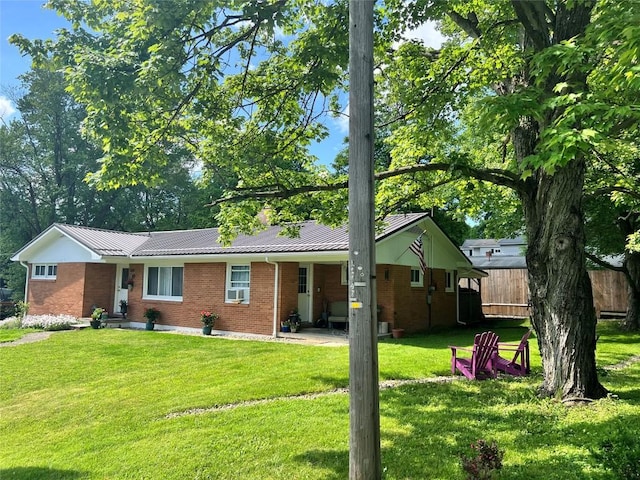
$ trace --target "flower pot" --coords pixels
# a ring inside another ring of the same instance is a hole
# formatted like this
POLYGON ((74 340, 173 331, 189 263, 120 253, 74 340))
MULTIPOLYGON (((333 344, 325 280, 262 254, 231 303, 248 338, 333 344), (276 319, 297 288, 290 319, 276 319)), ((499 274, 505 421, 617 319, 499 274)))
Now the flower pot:
POLYGON ((290 329, 292 333, 297 333, 298 329, 298 327, 296 326, 291 326, 290 329))
POLYGON ((291 330, 292 329, 288 326, 281 326, 281 332, 290 332, 291 330))
POLYGON ((392 334, 393 338, 399 338, 403 337, 404 333, 404 329, 400 328, 396 328, 398 329, 392 329, 392 334))
POLYGON ((210 325, 206 325, 202 327, 202 331, 203 335, 211 335, 212 329, 213 327, 210 325))
POLYGON ((147 321, 146 324, 145 330, 149 331, 154 330, 155 323, 147 321))
POLYGON ((94 319, 90 320, 90 324, 91 328, 95 329, 99 329, 100 328, 102 323, 101 320, 97 320, 94 319))

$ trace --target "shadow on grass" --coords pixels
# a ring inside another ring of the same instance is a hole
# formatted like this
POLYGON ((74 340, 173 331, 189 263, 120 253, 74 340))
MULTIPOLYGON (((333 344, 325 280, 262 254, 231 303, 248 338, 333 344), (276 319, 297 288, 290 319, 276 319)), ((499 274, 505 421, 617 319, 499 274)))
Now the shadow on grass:
POLYGON ((52 469, 44 467, 14 467, 16 468, 0 469, 0 479, 33 480, 71 480, 86 477, 87 473, 78 471, 52 469))
POLYGON ((295 460, 302 463, 306 463, 320 468, 333 471, 322 477, 324 480, 343 480, 349 477, 349 450, 310 450, 296 457, 295 460))

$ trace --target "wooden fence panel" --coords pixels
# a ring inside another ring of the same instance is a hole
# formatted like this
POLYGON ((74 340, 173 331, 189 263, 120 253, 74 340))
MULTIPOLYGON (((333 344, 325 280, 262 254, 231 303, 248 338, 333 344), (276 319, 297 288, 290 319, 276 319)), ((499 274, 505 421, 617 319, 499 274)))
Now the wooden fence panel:
POLYGON ((610 270, 594 270, 588 272, 591 279, 595 307, 599 318, 602 312, 626 313, 628 307, 627 290, 627 282, 623 273, 610 270))
MULTIPOLYGON (((517 317, 525 317, 529 315, 528 301, 529 297, 527 271, 523 269, 498 269, 494 270, 487 270, 489 276, 481 279, 482 309, 485 316, 517 317)), ((593 270, 589 272, 591 280, 596 312, 599 318, 602 312, 625 314, 627 309, 627 286, 624 274, 609 270, 593 270)), ((461 285, 468 286, 477 290, 477 285, 461 285)))

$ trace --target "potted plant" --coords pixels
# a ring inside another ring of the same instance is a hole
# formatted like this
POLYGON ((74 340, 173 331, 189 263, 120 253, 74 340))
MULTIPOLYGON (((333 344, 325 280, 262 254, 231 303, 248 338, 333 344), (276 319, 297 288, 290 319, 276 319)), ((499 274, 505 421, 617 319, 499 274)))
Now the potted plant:
POLYGON ((201 321, 203 325, 202 331, 203 335, 210 335, 215 322, 219 318, 219 314, 212 313, 209 311, 203 310, 201 313, 201 321))
POLYGON ((288 320, 291 332, 296 332, 300 329, 301 323, 300 315, 296 309, 292 310, 288 318, 288 320))
POLYGON ((128 309, 128 304, 127 300, 122 299, 119 303, 120 307, 120 311, 124 319, 126 319, 126 317, 128 309))
POLYGON ((131 278, 127 280, 127 286, 130 292, 133 288, 134 284, 133 278, 132 280, 131 278))
POLYGON ((103 313, 106 313, 105 309, 101 308, 94 308, 94 309, 91 315, 90 326, 95 329, 101 328, 102 324, 101 318, 102 320, 103 313))
POLYGON ((291 324, 289 320, 288 319, 282 322, 281 323, 281 332, 290 332, 291 330, 291 324))
POLYGON ((156 322, 160 315, 160 312, 155 307, 151 307, 146 309, 143 316, 147 319, 146 324, 146 330, 153 330, 156 322))

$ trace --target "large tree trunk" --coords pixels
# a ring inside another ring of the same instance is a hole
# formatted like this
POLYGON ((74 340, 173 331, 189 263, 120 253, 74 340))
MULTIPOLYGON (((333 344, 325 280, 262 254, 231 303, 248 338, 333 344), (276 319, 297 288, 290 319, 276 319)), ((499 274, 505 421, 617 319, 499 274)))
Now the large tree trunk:
MULTIPOLYGON (((585 162, 581 156, 567 159, 563 166, 555 165, 555 172, 551 174, 541 168, 534 171, 519 192, 522 201, 528 240, 527 261, 529 284, 532 306, 532 323, 537 335, 544 373, 541 393, 550 396, 560 395, 564 398, 599 398, 606 395, 606 390, 598 381, 595 359, 596 337, 596 318, 590 280, 586 269, 584 216, 582 204, 585 162)), ((524 45, 536 52, 543 51, 552 44, 583 34, 590 20, 593 1, 579 3, 557 2, 552 33, 547 30, 549 12, 544 6, 544 2, 521 2, 512 0, 513 7, 524 28, 524 45)), ((528 156, 538 153, 541 131, 555 119, 563 110, 548 111, 542 125, 531 117, 522 117, 519 126, 512 131, 512 140, 517 161, 522 164, 528 156)), ((550 96, 559 82, 568 81, 586 91, 586 74, 577 70, 565 76, 553 75, 546 79, 545 88, 550 96)), ((525 67, 519 81, 524 87, 531 84, 530 69, 525 67)))
POLYGON ((596 340, 596 317, 590 280, 586 269, 584 221, 583 217, 582 192, 585 164, 583 160, 575 159, 551 175, 539 171, 535 181, 530 181, 528 195, 522 195, 528 241, 527 260, 529 284, 532 306, 532 323, 537 335, 544 373, 541 394, 551 396, 560 395, 564 398, 602 398, 607 392, 597 379, 595 356, 596 340))
POLYGON ((622 325, 623 329, 629 331, 636 331, 640 330, 640 253, 634 252, 627 252, 625 255, 626 274, 628 287, 628 304, 627 313, 622 325))

